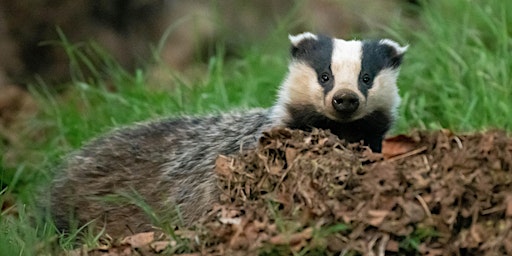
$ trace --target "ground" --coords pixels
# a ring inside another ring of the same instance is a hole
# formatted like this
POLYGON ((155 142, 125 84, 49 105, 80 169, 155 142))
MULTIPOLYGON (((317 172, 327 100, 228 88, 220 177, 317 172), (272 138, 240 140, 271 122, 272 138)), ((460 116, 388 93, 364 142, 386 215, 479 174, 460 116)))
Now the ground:
POLYGON ((176 229, 171 236, 155 232, 138 234, 122 239, 108 238, 101 248, 81 248, 71 252, 76 255, 143 255, 181 253, 188 255, 287 255, 296 254, 346 255, 512 255, 512 140, 502 130, 471 134, 455 134, 446 130, 430 132, 418 131, 385 139, 382 154, 377 154, 358 144, 346 144, 327 131, 316 130, 310 133, 285 129, 278 129, 264 133, 257 149, 235 156, 219 156, 215 170, 219 177, 218 186, 223 192, 219 203, 191 230, 176 229))

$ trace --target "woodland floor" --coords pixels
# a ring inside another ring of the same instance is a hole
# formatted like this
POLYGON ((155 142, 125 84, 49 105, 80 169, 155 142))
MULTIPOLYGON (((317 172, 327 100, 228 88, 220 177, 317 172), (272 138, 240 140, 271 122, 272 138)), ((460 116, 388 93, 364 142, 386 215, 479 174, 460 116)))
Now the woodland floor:
POLYGON ((346 145, 328 132, 316 130, 311 133, 287 130, 272 130, 261 137, 258 149, 233 157, 222 156, 217 159, 216 171, 219 176, 219 186, 224 192, 218 205, 192 230, 175 230, 172 236, 155 232, 138 234, 122 239, 109 239, 101 248, 81 248, 68 253, 72 255, 148 255, 173 253, 191 255, 305 255, 512 255, 512 140, 502 130, 473 134, 454 134, 449 131, 419 132, 389 138, 385 141, 382 154, 376 154, 359 145, 346 145))

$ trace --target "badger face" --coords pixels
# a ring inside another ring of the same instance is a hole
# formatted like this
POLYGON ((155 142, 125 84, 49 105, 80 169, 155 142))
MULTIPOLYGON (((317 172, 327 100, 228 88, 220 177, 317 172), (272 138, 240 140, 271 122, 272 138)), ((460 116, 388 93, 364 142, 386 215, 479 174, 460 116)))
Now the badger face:
MULTIPOLYGON (((342 123, 352 122, 365 117, 377 111, 381 112, 393 119, 400 100, 396 83, 399 69, 403 55, 408 47, 402 47, 395 42, 388 39, 373 41, 347 41, 309 33, 305 33, 294 36, 290 36, 292 61, 289 66, 289 74, 281 87, 278 104, 284 107, 283 111, 316 111, 307 115, 322 115, 334 121, 342 123)), ((282 115, 286 118, 291 115, 282 115)))

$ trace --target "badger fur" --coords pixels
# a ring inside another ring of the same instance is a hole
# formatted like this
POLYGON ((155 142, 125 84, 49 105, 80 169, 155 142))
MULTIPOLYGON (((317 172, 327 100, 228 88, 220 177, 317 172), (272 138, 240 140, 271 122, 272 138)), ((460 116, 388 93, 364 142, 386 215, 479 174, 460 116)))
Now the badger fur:
POLYGON ((342 139, 352 142, 361 141, 375 151, 380 151, 382 139, 394 121, 400 100, 396 83, 402 58, 407 48, 387 39, 371 41, 346 41, 306 32, 289 38, 291 42, 291 59, 288 73, 280 88, 276 104, 269 109, 259 109, 202 117, 186 117, 165 119, 126 127, 94 140, 66 158, 51 185, 51 213, 58 228, 64 231, 90 223, 99 228, 104 228, 108 234, 115 236, 150 230, 157 216, 161 223, 179 221, 185 225, 190 225, 209 209, 218 196, 213 169, 216 157, 220 154, 228 155, 255 146, 258 138, 263 131, 275 127, 286 127, 305 130, 316 128, 328 129, 342 139))

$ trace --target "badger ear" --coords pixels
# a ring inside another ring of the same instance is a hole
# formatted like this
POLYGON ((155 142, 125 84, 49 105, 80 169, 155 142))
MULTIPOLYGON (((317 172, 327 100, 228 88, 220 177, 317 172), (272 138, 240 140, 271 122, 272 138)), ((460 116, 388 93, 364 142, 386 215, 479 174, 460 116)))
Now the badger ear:
POLYGON ((387 39, 383 39, 379 41, 379 44, 386 46, 390 48, 391 48, 390 55, 389 66, 393 67, 394 68, 398 68, 401 64, 403 57, 409 46, 410 45, 402 46, 393 40, 387 39))
POLYGON ((306 40, 316 40, 319 38, 314 34, 309 32, 305 32, 300 34, 294 35, 289 35, 288 37, 293 47, 299 47, 300 43, 306 40))
POLYGON ((380 44, 386 45, 392 47, 395 51, 396 55, 403 55, 407 50, 409 46, 410 45, 403 46, 403 47, 401 46, 396 42, 392 40, 388 39, 382 39, 381 41, 380 39, 380 44))
POLYGON ((291 43, 291 49, 290 49, 292 57, 298 59, 304 58, 304 57, 309 55, 317 46, 316 45, 318 40, 318 36, 312 33, 308 32, 305 32, 294 36, 289 34, 289 38, 291 43))

